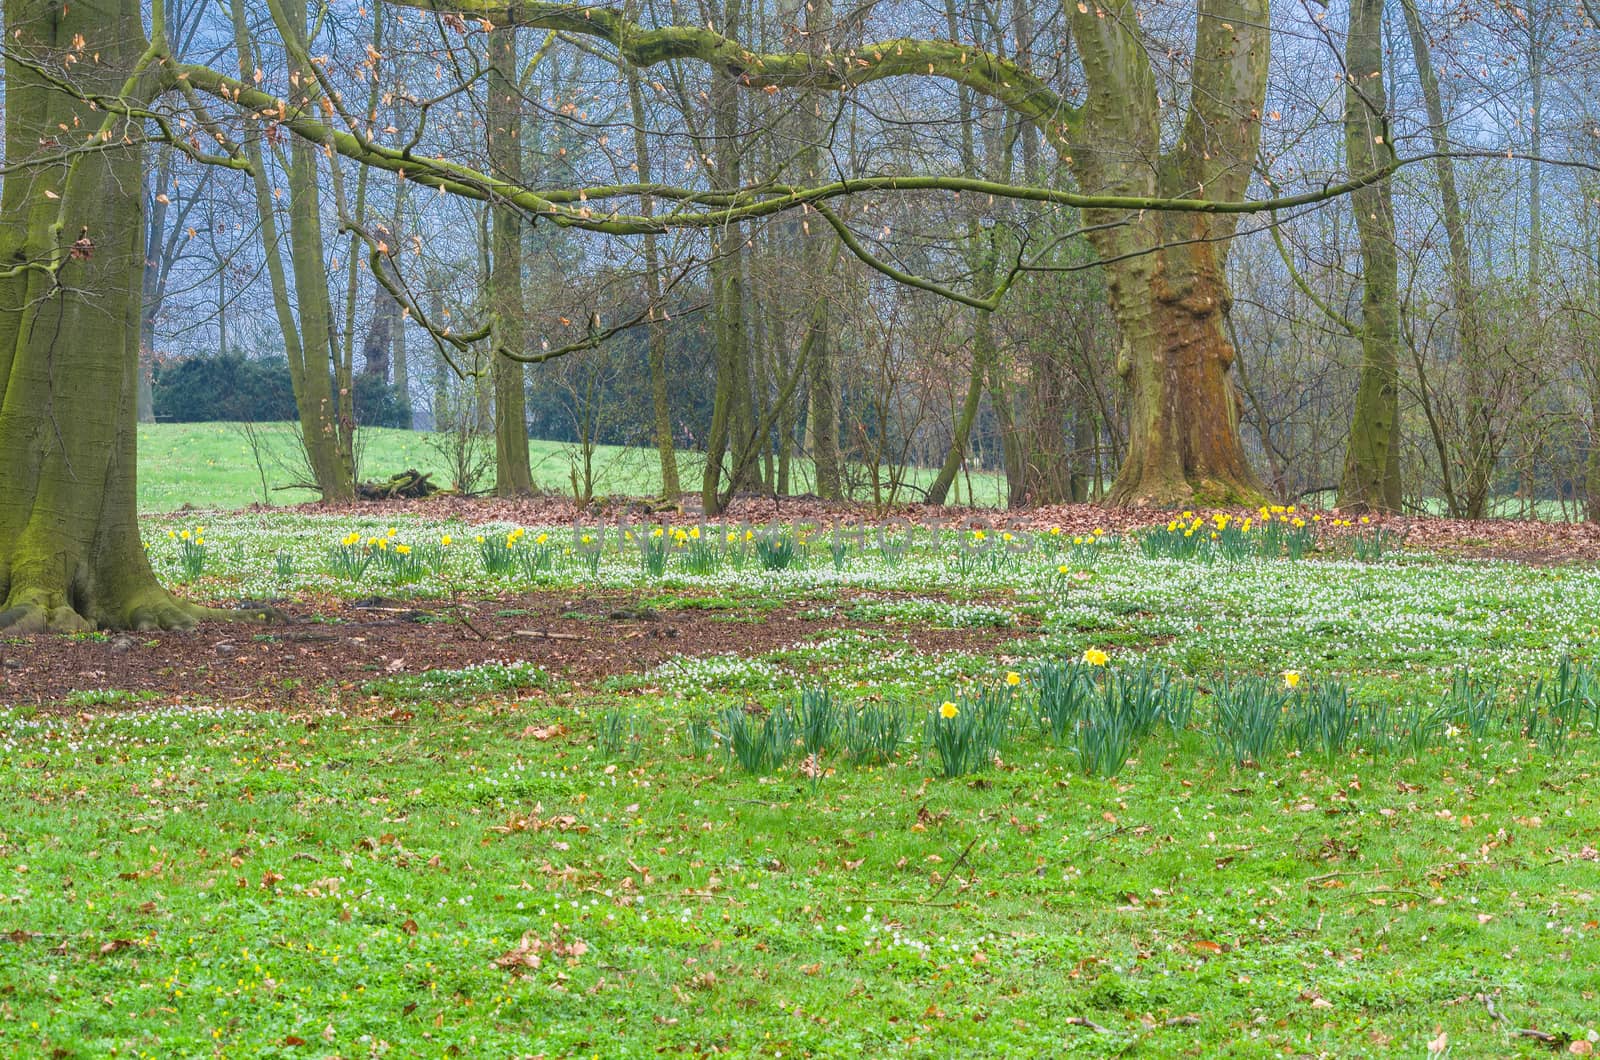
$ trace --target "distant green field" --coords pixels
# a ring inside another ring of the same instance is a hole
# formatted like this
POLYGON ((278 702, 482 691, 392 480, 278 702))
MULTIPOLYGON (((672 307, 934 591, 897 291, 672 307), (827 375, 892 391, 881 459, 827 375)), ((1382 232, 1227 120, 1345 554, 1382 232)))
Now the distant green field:
MULTIPOLYGON (((276 505, 295 504, 316 498, 312 492, 280 488, 305 477, 296 437, 287 424, 262 424, 261 465, 239 424, 201 423, 139 425, 139 497, 141 510, 149 512, 171 511, 185 505, 231 509, 262 502, 276 505)), ((437 482, 449 484, 446 463, 424 432, 368 427, 358 432, 357 452, 361 478, 382 478, 409 468, 433 472, 437 482)), ((596 492, 601 495, 655 495, 660 493, 660 472, 654 450, 604 445, 596 453, 596 492)), ((529 445, 535 485, 556 492, 569 492, 576 447, 563 443, 533 440, 529 445)), ((972 473, 969 483, 980 505, 998 506, 1004 490, 1003 477, 993 473, 972 473)), ((686 489, 697 489, 704 464, 703 453, 679 453, 680 472, 686 489)), ((920 486, 932 481, 932 470, 916 469, 910 478, 920 486)), ((970 479, 964 475, 959 485, 964 502, 970 479)), ((801 483, 809 483, 810 468, 800 467, 801 483)))

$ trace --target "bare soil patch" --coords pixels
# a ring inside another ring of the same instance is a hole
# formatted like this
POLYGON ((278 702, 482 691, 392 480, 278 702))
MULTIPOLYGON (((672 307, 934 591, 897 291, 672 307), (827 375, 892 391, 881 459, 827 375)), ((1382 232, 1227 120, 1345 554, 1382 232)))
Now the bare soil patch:
POLYGON ((743 607, 714 610, 643 610, 633 593, 585 594, 568 590, 524 594, 487 600, 425 601, 330 601, 283 604, 288 622, 261 626, 209 621, 193 631, 78 637, 38 635, 0 644, 0 704, 28 704, 50 709, 73 709, 69 696, 87 690, 115 690, 144 695, 136 702, 110 705, 109 709, 138 709, 171 702, 206 702, 270 709, 358 709, 366 700, 360 686, 375 679, 431 670, 455 670, 486 662, 528 662, 579 688, 615 675, 644 672, 674 656, 760 655, 833 630, 893 628, 896 641, 926 653, 985 651, 1029 633, 1027 629, 942 629, 855 622, 841 616, 815 617, 816 603, 794 600, 774 609, 743 607))

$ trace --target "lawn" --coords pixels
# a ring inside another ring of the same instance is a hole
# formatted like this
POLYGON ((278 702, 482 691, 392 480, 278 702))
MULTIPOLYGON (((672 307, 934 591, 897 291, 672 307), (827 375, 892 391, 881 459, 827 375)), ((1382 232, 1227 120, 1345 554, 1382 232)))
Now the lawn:
POLYGON ((1374 543, 1375 531, 1311 530, 1302 548, 1217 542, 1184 559, 1180 534, 920 533, 912 540, 742 527, 601 537, 602 529, 446 522, 410 511, 382 521, 264 512, 207 517, 203 560, 185 572, 177 517, 151 517, 144 527, 158 571, 198 599, 279 598, 295 625, 0 645, 19 680, 47 657, 72 693, 0 709, 0 1045, 14 1056, 347 1056, 960 1055, 1499 1056, 1586 1051, 1597 1034, 1600 673, 1589 668, 1600 617, 1600 571, 1451 560, 1374 543), (130 654, 211 651, 240 692, 209 696, 206 669, 112 686, 99 679, 130 654), (347 673, 309 688, 244 655, 349 661, 347 673), (408 624, 414 652, 373 654, 359 614, 408 624), (476 644, 482 663, 423 672, 429 649, 476 644), (732 638, 738 649, 701 653, 708 629, 732 638), (594 659, 627 636, 639 659, 594 659), (793 640, 761 639, 781 617, 793 640))
MULTIPOLYGON (((138 425, 139 504, 142 511, 167 512, 186 506, 211 509, 232 509, 258 503, 289 505, 317 499, 312 491, 282 488, 308 478, 296 435, 288 424, 260 424, 258 440, 252 441, 241 424, 199 423, 138 425)), ((409 468, 432 472, 438 484, 449 486, 448 462, 426 433, 383 428, 363 428, 357 431, 358 472, 363 479, 380 479, 409 468)), ((598 495, 652 496, 661 491, 659 456, 653 449, 600 445, 594 454, 595 490, 598 495)), ((571 474, 579 449, 567 443, 531 440, 530 459, 535 486, 561 494, 571 495, 571 474)), ((962 476, 956 488, 963 498, 970 489, 981 506, 1000 506, 1005 488, 1003 474, 976 471, 962 476)), ((697 491, 704 466, 703 453, 687 451, 678 454, 683 488, 697 491)), ((908 481, 919 487, 930 485, 935 472, 915 467, 908 472, 908 481)), ((810 480, 809 462, 801 460, 796 471, 802 491, 810 480)), ((915 493, 901 497, 902 502, 922 499, 915 493)), ((864 486, 862 500, 871 500, 870 490, 864 486)))

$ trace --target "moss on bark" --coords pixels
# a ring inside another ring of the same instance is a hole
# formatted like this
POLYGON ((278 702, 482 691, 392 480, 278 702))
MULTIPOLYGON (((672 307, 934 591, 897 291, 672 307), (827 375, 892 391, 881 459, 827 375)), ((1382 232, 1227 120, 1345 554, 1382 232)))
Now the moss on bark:
MULTIPOLYGON (((189 626, 203 613, 159 586, 140 544, 136 516, 135 441, 143 238, 143 164, 140 148, 120 122, 40 79, 23 65, 7 59, 6 159, 38 162, 7 174, 0 204, 0 629, 31 631, 189 626), (52 139, 64 128, 85 128, 111 146, 101 151, 62 155, 52 139)), ((143 91, 144 40, 138 0, 78 0, 67 6, 43 0, 6 0, 4 11, 10 46, 50 60, 52 53, 96 54, 99 62, 77 64, 73 74, 87 92, 126 93, 143 91)))

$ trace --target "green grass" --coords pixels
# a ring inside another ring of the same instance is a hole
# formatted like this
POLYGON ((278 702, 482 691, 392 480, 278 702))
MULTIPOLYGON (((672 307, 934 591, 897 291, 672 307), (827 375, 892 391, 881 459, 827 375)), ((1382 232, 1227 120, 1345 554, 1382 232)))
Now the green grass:
POLYGON ((90 721, 5 718, 3 912, 0 1041, 12 1056, 295 1056, 299 1038, 319 1054, 364 1055, 385 1043, 397 1055, 655 1055, 659 1050, 764 1055, 1118 1055, 1417 1055, 1444 1030, 1457 1056, 1537 1054, 1493 1021, 1474 994, 1489 993, 1513 1023, 1581 1037, 1595 1025, 1594 757, 1586 751, 1551 763, 1510 742, 1448 749, 1419 762, 1351 758, 1328 770, 1293 761, 1235 773, 1211 763, 1193 741, 1153 739, 1115 781, 1084 779, 1062 752, 1028 745, 981 779, 938 780, 916 763, 838 771, 812 782, 791 768, 757 779, 687 748, 682 714, 664 706, 626 761, 596 749, 600 711, 549 701, 426 709, 404 723, 196 711, 90 721), (525 731, 561 722, 574 732, 541 742, 525 731), (524 941, 527 965, 496 967, 524 941))
MULTIPOLYGON (((703 622, 793 604, 820 620, 815 632, 772 652, 686 657, 589 685, 514 665, 375 680, 352 691, 356 714, 161 708, 112 689, 79 693, 55 716, 0 708, 0 1056, 653 1056, 670 1053, 776 1056, 1296 1056, 1549 1055, 1516 1027, 1584 1040, 1598 1031, 1600 737, 1588 712, 1565 739, 1523 739, 1514 709, 1569 656, 1590 663, 1600 616, 1600 571, 1437 559, 1406 550, 1372 565, 1339 557, 1198 563, 1147 557, 1129 540, 1098 548, 1088 579, 1061 579, 1055 553, 976 564, 950 536, 891 563, 869 549, 835 568, 822 537, 808 535, 791 567, 643 572, 635 554, 608 552, 595 571, 565 555, 536 583, 568 595, 632 591, 666 622, 703 622), (1129 761, 1088 762, 1092 741, 1054 736, 1028 715, 1039 665, 1081 658, 1089 646, 1107 649, 1113 674, 1162 671, 1198 693, 1191 716, 1138 721, 1129 761), (1271 717, 1219 713, 1241 674, 1265 679, 1255 700, 1276 710, 1283 669, 1303 674, 1297 695, 1341 683, 1357 706, 1412 724, 1443 702, 1463 665, 1497 689, 1497 721, 1476 734, 1452 723, 1378 745, 1365 729, 1328 752, 1245 737, 1271 717), (721 738, 751 705, 783 713, 819 687, 839 711, 910 717, 884 753, 855 752, 841 720, 815 760, 795 743, 746 773, 721 738), (922 726, 945 698, 975 713, 1014 670, 1021 713, 983 736, 1002 758, 950 779, 922 726), (916 651, 907 638, 929 627, 1002 637, 997 651, 916 651), (829 629, 831 614, 871 625, 829 629)), ((536 585, 524 573, 487 577, 470 546, 452 548, 441 571, 411 585, 342 581, 326 572, 326 549, 348 532, 385 533, 370 521, 248 512, 207 520, 208 568, 187 590, 214 601, 245 595, 483 596, 536 585), (278 554, 294 558, 288 582, 275 580, 278 554)), ((398 542, 506 532, 403 515, 393 520, 398 542)), ((158 571, 176 570, 168 516, 144 526, 158 571)))
MULTIPOLYGON (((222 423, 139 425, 139 503, 142 511, 163 512, 185 507, 231 509, 263 502, 263 486, 252 448, 237 425, 222 423)), ((438 484, 449 485, 446 466, 423 433, 383 428, 362 428, 358 433, 359 471, 363 478, 383 478, 409 467, 432 472, 438 484)), ((661 492, 659 459, 654 450, 603 445, 596 451, 596 491, 602 495, 653 496, 661 492)), ((316 499, 310 491, 277 489, 301 477, 296 470, 303 462, 294 434, 285 424, 262 424, 262 461, 266 470, 265 504, 284 505, 316 499)), ((570 471, 577 450, 564 442, 530 441, 530 457, 535 485, 559 493, 570 493, 570 471)), ((1000 506, 1004 487, 1003 476, 990 472, 973 473, 969 480, 981 506, 1000 506)), ((697 489, 704 465, 703 453, 680 452, 679 467, 685 489, 697 489)), ((921 487, 932 483, 933 470, 913 469, 910 480, 921 487)), ((803 489, 809 473, 806 461, 797 466, 803 489)), ((959 487, 965 496, 968 480, 964 475, 959 487)), ((921 499, 910 493, 901 500, 921 499)))

